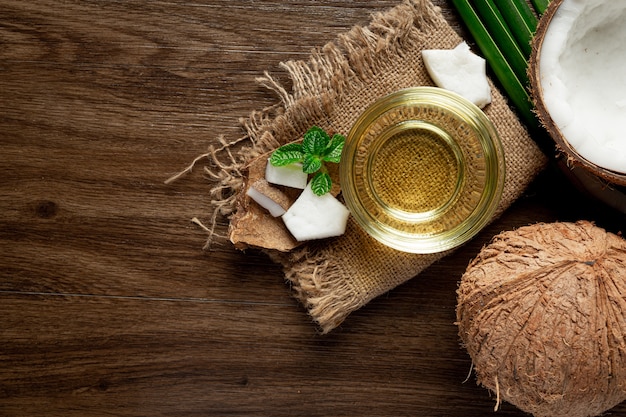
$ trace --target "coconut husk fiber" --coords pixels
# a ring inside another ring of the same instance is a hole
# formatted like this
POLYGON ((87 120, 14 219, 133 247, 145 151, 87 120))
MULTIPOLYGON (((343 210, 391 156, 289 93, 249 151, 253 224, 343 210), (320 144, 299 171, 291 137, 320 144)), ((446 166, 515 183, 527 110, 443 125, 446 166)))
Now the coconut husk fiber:
MULTIPOLYGON (((425 49, 451 49, 463 41, 446 21, 437 7, 427 0, 406 0, 386 12, 373 15, 369 25, 355 27, 312 52, 308 60, 282 62, 279 67, 288 73, 292 81, 291 90, 280 84, 268 73, 259 79, 260 83, 276 92, 278 101, 275 107, 254 112, 242 122, 245 136, 231 140, 222 138, 222 147, 209 151, 213 166, 207 169, 214 180, 211 191, 216 216, 223 215, 230 217, 230 238, 239 248, 252 247, 260 248, 281 265, 297 299, 301 301, 322 333, 329 332, 343 322, 350 313, 413 277, 449 252, 427 255, 408 254, 385 247, 364 233, 353 220, 349 220, 346 232, 342 237, 299 244, 285 237, 281 220, 272 219, 244 196, 251 178, 258 177, 267 154, 283 144, 301 139, 310 126, 316 125, 328 131, 346 134, 361 113, 376 100, 394 91, 411 86, 434 85, 421 60, 421 51, 425 49)), ((483 109, 497 129, 504 146, 506 158, 506 182, 497 215, 507 208, 523 191, 546 164, 546 159, 508 105, 500 92, 492 85, 492 103, 483 109)))
POLYGON ((478 383, 496 393, 496 408, 500 401, 506 401, 537 417, 584 417, 600 415, 626 399, 626 240, 586 221, 574 223, 563 222, 531 225, 497 235, 474 259, 463 276, 458 291, 457 319, 460 337, 471 356, 478 383))

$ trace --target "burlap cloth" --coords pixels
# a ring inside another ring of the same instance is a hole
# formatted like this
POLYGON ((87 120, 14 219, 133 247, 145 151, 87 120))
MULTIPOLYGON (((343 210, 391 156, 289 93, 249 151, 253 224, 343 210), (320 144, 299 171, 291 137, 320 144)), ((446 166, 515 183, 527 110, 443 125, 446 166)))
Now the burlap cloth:
MULTIPOLYGON (((245 165, 258 156, 268 152, 285 143, 300 139, 306 130, 314 125, 345 134, 365 108, 377 99, 399 89, 412 86, 433 85, 421 59, 422 49, 451 49, 463 41, 446 21, 437 7, 427 0, 406 0, 391 10, 373 15, 368 27, 356 27, 312 53, 308 61, 290 61, 279 64, 290 75, 293 85, 290 93, 267 73, 259 81, 279 94, 280 102, 274 107, 255 112, 242 122, 246 135, 231 141, 222 139, 222 147, 210 151, 213 166, 208 171, 215 181, 211 190, 216 215, 232 216, 238 208, 237 195, 241 197, 246 181, 245 165)), ((350 220, 345 234, 339 238, 310 242, 287 253, 266 249, 272 260, 282 265, 295 297, 304 305, 322 333, 328 332, 340 324, 352 312, 375 298, 412 278, 450 252, 427 255, 408 254, 385 247, 370 237, 350 220)), ((492 103, 483 110, 496 126, 504 146, 506 158, 506 183, 497 216, 515 200, 546 164, 546 158, 531 139, 500 93, 492 84, 492 103)))

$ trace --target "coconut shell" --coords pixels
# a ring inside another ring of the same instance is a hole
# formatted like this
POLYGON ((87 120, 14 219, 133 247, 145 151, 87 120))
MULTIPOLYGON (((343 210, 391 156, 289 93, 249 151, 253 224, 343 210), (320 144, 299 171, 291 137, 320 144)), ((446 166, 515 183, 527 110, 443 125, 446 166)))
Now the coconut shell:
POLYGON ((572 169, 578 167, 611 184, 619 186, 626 186, 626 174, 624 174, 603 168, 589 161, 578 153, 569 143, 552 119, 543 99, 543 89, 541 84, 540 67, 539 63, 544 38, 551 21, 560 6, 565 0, 552 0, 544 13, 540 18, 532 43, 532 50, 529 62, 528 71, 531 96, 539 122, 547 131, 550 137, 554 140, 557 150, 562 158, 564 158, 566 165, 572 169))
POLYGON ((504 400, 537 417, 583 417, 599 415, 626 399, 626 240, 585 221, 574 223, 537 224, 498 234, 470 264, 462 278, 458 291, 457 321, 460 337, 472 360, 478 383, 496 393, 497 405, 504 400))
MULTIPOLYGON (((271 216, 267 210, 256 203, 246 194, 251 185, 264 180, 266 166, 270 154, 266 154, 253 160, 245 169, 246 174, 244 184, 237 197, 236 213, 232 218, 229 225, 229 238, 236 248, 243 250, 251 247, 277 250, 283 252, 288 252, 300 244, 290 233, 281 219, 271 216)), ((280 191, 284 191, 281 204, 287 207, 295 201, 300 191, 285 187, 280 191)))

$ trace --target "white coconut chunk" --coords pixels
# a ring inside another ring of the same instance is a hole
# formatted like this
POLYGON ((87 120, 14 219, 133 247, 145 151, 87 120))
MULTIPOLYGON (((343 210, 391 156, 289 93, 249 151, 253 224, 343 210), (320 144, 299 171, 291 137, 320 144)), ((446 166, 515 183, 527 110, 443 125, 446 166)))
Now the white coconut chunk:
POLYGON ((283 215, 286 211, 281 205, 268 196, 264 194, 260 191, 253 187, 249 187, 249 188, 246 194, 261 206, 267 210, 274 217, 278 217, 283 215))
POLYGON ((267 181, 273 184, 286 186, 299 189, 304 189, 307 184, 308 176, 302 169, 302 164, 297 163, 284 166, 274 166, 268 161, 266 169, 265 177, 267 181))
POLYGON ((462 42, 452 50, 422 50, 422 57, 428 73, 437 86, 454 92, 464 97, 481 108, 485 106, 491 102, 491 92, 486 73, 486 60, 472 53, 469 46, 466 42, 462 42))
POLYGON ((286 226, 296 240, 301 241, 333 237, 342 235, 345 231, 349 214, 349 210, 339 201, 329 193, 319 196, 315 195, 312 190, 309 184, 294 203, 282 217, 286 226))

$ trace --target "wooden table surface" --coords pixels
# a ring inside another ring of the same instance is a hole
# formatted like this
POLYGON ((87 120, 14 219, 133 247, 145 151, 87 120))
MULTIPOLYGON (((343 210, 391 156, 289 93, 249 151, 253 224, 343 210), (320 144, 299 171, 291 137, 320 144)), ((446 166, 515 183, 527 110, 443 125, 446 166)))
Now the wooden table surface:
MULTIPOLYGON (((581 195, 556 170, 548 169, 502 217, 456 253, 358 311, 329 335, 320 335, 304 309, 293 297, 280 269, 259 252, 238 252, 226 243, 204 252, 205 232, 190 222, 191 217, 209 220, 208 184, 200 169, 168 186, 163 181, 183 168, 221 135, 240 136, 239 118, 276 102, 275 95, 254 82, 267 69, 281 81, 287 81, 277 64, 288 59, 305 59, 312 48, 320 46, 357 24, 367 24, 370 14, 396 5, 399 0, 123 0, 0 0, 0 416, 457 416, 524 416, 507 403, 494 415, 495 398, 467 377, 472 363, 459 343, 455 321, 455 290, 466 265, 484 244, 499 231, 541 221, 590 219, 616 233, 624 227, 624 217, 581 195)), ((436 1, 454 23, 455 15, 447 1, 436 1)), ((626 406, 618 406, 611 415, 626 415, 626 406)), ((227 224, 222 218, 217 231, 225 232, 227 224)))

